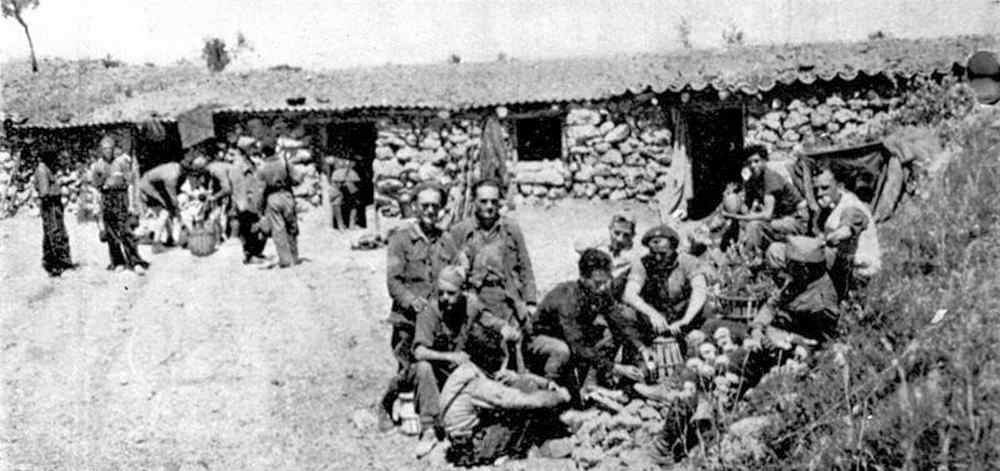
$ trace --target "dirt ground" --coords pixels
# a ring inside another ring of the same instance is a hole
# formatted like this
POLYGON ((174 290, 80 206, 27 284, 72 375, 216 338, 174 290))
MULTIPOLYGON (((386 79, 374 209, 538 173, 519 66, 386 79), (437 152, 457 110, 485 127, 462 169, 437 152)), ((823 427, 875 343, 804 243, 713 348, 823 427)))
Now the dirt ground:
MULTIPOLYGON (((242 265, 239 243, 231 239, 210 257, 197 258, 180 249, 154 255, 144 246, 141 253, 153 264, 146 276, 104 271, 108 256, 92 224, 78 225, 67 215, 74 259, 84 265, 58 279, 49 279, 40 267, 41 220, 26 216, 0 221, 0 337, 0 469, 132 470, 346 469, 425 469, 431 466, 412 458, 413 438, 358 429, 351 422, 352 412, 373 408, 394 366, 389 353, 384 251, 350 251, 349 242, 361 232, 336 233, 325 226, 325 211, 315 210, 303 215, 300 251, 309 261, 290 270, 263 270, 242 265)), ((574 239, 601 235, 617 205, 566 201, 552 208, 524 207, 513 214, 524 229, 541 291, 575 275, 574 239)), ((653 212, 638 206, 640 232, 652 224, 653 212)))

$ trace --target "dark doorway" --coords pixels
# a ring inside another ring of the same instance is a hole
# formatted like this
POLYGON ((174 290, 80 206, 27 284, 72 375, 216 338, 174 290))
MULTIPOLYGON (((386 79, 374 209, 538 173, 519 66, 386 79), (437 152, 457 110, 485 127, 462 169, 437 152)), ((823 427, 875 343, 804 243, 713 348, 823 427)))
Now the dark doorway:
POLYGON ((740 176, 742 165, 740 154, 743 147, 743 112, 741 108, 729 108, 731 109, 686 111, 682 114, 687 126, 687 143, 688 155, 692 166, 693 198, 688 209, 690 219, 700 219, 709 215, 720 203, 727 183, 741 181, 740 176))
POLYGON ((518 161, 536 161, 558 159, 562 158, 562 119, 558 117, 543 117, 541 118, 528 118, 516 120, 516 136, 518 156, 518 161))
MULTIPOLYGON (((371 122, 331 123, 327 125, 327 137, 326 148, 329 155, 354 161, 354 168, 360 178, 358 202, 361 206, 357 208, 355 222, 359 227, 367 228, 365 208, 373 203, 374 199, 373 182, 373 164, 377 135, 375 124, 371 122)), ((343 208, 345 221, 348 216, 347 208, 343 208)))

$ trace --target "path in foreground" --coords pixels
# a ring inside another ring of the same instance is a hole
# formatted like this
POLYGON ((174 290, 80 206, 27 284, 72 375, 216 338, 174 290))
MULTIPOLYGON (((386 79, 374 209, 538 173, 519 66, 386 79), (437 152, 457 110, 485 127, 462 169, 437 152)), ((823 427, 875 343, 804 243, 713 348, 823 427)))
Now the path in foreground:
MULTIPOLYGON (((305 214, 300 252, 310 261, 291 270, 262 270, 242 265, 238 242, 229 241, 210 257, 199 259, 180 249, 152 256, 144 246, 143 253, 153 264, 147 276, 105 272, 106 250, 97 240, 95 226, 69 223, 74 257, 84 267, 59 279, 49 279, 40 268, 40 220, 23 216, 0 222, 0 430, 0 469, 42 469, 93 470, 116 469, 192 470, 207 469, 396 469, 425 467, 409 456, 413 440, 394 433, 381 435, 355 429, 349 419, 355 410, 372 407, 393 367, 388 350, 388 326, 384 323, 389 303, 385 288, 384 251, 349 251, 349 236, 325 229, 322 210, 305 214)), ((575 274, 574 237, 600 234, 613 208, 570 202, 554 209, 526 208, 519 217, 527 237, 542 291, 575 274)), ((642 211, 640 229, 648 227, 649 213, 642 211)))

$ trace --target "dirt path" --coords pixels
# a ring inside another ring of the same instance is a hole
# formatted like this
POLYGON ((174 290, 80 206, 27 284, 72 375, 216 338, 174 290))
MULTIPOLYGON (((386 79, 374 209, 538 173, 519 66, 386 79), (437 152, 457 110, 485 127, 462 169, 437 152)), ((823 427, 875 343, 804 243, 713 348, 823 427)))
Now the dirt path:
MULTIPOLYGON (((393 367, 388 351, 388 327, 384 322, 389 303, 384 282, 384 251, 349 251, 349 236, 324 229, 320 210, 304 215, 301 253, 311 260, 295 269, 275 271, 242 266, 238 242, 230 241, 209 258, 196 258, 181 250, 151 256, 145 246, 142 253, 154 264, 147 276, 105 272, 106 250, 98 243, 94 226, 69 223, 74 257, 85 266, 59 279, 48 279, 40 267, 40 220, 22 216, 0 222, 0 378, 0 469, 122 469, 193 470, 216 469, 420 469, 427 466, 410 458, 412 440, 394 433, 381 435, 356 429, 349 420, 355 410, 372 407, 393 367)), ((612 209, 573 203, 552 209, 529 208, 517 215, 525 230, 542 291, 575 274, 572 240, 584 234, 599 235, 612 209)), ((640 228, 647 227, 650 215, 642 211, 640 228)))

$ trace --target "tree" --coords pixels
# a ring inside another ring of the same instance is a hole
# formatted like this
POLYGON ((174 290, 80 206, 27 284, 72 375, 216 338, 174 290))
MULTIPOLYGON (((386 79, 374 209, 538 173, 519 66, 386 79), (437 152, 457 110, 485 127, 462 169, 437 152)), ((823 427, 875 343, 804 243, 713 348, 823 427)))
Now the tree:
POLYGON ((723 45, 728 48, 733 48, 742 47, 745 43, 745 33, 734 23, 730 23, 726 29, 722 33, 723 45))
POLYGON ((33 73, 38 71, 38 66, 31 36, 27 25, 23 18, 23 13, 27 10, 38 6, 40 0, 0 0, 0 8, 2 8, 2 16, 5 18, 12 18, 20 24, 23 28, 28 41, 33 73))
POLYGON ((225 41, 219 38, 210 38, 205 40, 202 55, 206 62, 208 69, 212 72, 220 72, 227 66, 230 61, 229 53, 227 51, 225 41))

